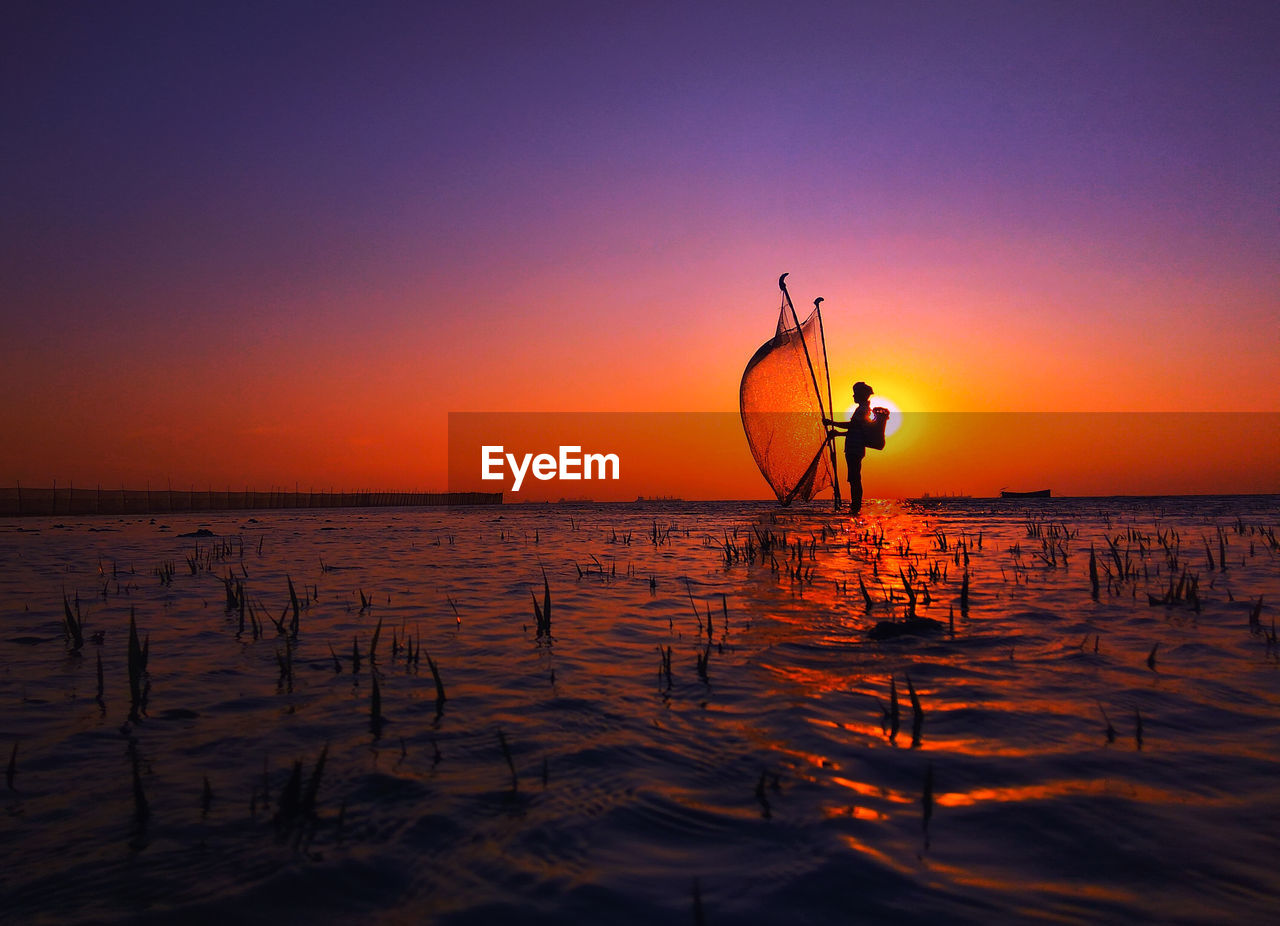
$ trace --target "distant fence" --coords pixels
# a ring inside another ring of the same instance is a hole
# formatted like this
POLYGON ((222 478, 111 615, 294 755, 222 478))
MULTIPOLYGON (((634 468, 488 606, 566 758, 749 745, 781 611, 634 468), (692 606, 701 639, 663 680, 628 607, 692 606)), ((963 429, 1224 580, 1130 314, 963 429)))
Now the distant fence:
POLYGON ((160 513, 282 509, 495 505, 502 503, 503 493, 310 492, 266 491, 212 491, 165 489, 130 490, 69 488, 0 488, 0 517, 75 515, 143 515, 160 513))

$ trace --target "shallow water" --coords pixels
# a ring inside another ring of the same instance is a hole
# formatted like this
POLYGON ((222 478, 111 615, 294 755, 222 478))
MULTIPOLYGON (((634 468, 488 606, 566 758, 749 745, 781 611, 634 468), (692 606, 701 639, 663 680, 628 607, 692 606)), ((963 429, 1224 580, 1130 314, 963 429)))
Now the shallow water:
POLYGON ((12 758, 10 787, 0 792, 2 917, 39 922, 183 921, 548 922, 830 922, 1099 921, 1263 921, 1275 909, 1280 851, 1280 648, 1268 642, 1280 589, 1279 498, 949 501, 934 509, 872 502, 861 520, 758 504, 604 505, 230 514, 0 521, 0 762, 12 758), (131 612, 148 649, 146 703, 131 720, 127 631, 131 612), (876 641, 870 629, 908 615, 904 576, 937 631, 876 641), (84 621, 84 645, 74 653, 63 630, 64 592, 84 621), (225 606, 228 574, 246 587, 246 621, 225 606), (537 632, 544 573, 552 604, 550 637, 537 632), (1090 547, 1095 550, 1100 594, 1091 597, 1090 547), (437 665, 447 700, 439 701, 427 656, 437 665), (785 543, 762 557, 758 537, 785 543), (370 718, 375 676, 382 720, 370 718), (289 578, 300 600, 295 634, 289 578), (1162 600, 1185 573, 1181 597, 1162 600))

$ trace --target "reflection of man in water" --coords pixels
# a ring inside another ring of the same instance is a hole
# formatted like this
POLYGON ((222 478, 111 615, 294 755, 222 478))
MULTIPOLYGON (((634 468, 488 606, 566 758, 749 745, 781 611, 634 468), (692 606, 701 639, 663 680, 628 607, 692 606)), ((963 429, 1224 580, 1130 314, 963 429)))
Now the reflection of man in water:
POLYGON ((823 419, 829 430, 829 436, 833 438, 843 433, 845 440, 845 456, 850 487, 850 512, 855 514, 860 510, 862 501, 861 465, 867 448, 882 450, 885 445, 885 431, 890 413, 883 407, 869 408, 869 402, 874 390, 861 380, 853 385, 853 396, 857 405, 848 423, 839 423, 829 419, 823 419))

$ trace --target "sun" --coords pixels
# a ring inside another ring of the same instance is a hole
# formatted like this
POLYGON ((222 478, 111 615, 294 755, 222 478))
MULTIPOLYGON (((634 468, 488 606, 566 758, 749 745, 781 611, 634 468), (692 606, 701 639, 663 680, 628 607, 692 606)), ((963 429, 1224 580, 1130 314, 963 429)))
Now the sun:
MULTIPOLYGON (((903 421, 900 410, 896 403, 890 398, 879 393, 874 393, 871 398, 870 404, 872 408, 881 407, 885 408, 891 413, 885 431, 886 438, 892 436, 898 429, 903 421)), ((848 421, 856 408, 856 403, 850 403, 845 412, 843 421, 848 421)))

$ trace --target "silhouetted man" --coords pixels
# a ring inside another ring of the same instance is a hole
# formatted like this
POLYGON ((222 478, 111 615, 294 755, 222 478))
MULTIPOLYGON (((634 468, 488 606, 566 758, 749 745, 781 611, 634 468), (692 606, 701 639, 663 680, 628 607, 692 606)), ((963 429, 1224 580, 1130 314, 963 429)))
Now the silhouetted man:
POLYGON ((857 405, 848 423, 840 423, 824 418, 824 423, 829 429, 829 437, 834 438, 842 434, 845 438, 845 457, 850 488, 850 513, 855 514, 860 511, 863 493, 861 478, 861 465, 867 448, 882 450, 885 445, 885 430, 890 414, 888 410, 882 407, 870 408, 869 402, 874 390, 867 384, 861 381, 854 384, 852 392, 857 405))

